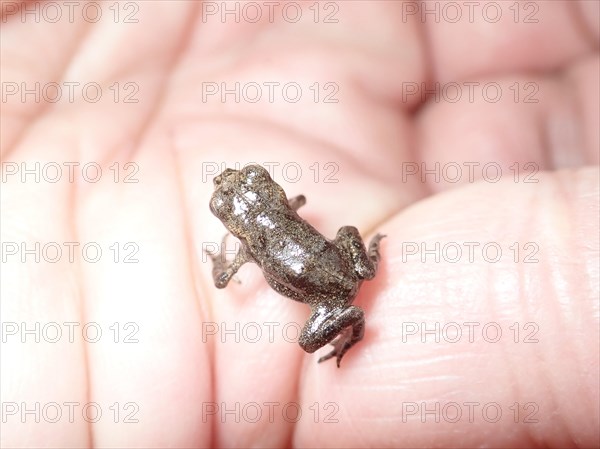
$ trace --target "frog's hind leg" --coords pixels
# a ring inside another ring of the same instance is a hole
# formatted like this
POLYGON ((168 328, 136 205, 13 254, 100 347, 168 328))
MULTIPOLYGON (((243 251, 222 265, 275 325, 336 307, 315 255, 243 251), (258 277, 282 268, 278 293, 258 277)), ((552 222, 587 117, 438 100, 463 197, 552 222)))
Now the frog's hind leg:
POLYGON ((268 284, 278 293, 296 301, 302 302, 306 302, 306 298, 305 295, 301 294, 294 290, 293 290, 282 283, 272 276, 264 272, 264 276, 268 284))
POLYGON ((330 343, 334 346, 333 350, 318 360, 318 364, 335 356, 338 368, 342 358, 349 349, 363 338, 365 325, 364 314, 361 308, 351 305, 338 312, 333 312, 322 309, 313 312, 303 329, 300 336, 299 343, 305 351, 311 353, 324 346, 330 343))
POLYGON ((380 257, 379 249, 380 241, 386 236, 381 234, 374 235, 369 244, 368 251, 365 246, 357 228, 353 226, 344 226, 339 229, 335 239, 334 244, 347 254, 352 261, 356 272, 359 278, 368 280, 373 279, 376 273, 380 257))

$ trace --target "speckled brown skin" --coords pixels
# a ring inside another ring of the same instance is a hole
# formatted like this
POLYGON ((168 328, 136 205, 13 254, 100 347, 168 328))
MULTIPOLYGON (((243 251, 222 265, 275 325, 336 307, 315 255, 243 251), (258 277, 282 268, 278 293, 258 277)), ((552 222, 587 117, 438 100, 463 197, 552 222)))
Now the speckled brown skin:
POLYGON ((320 358, 319 363, 335 356, 338 368, 343 355, 364 336, 364 312, 358 307, 351 305, 363 281, 371 279, 375 276, 379 259, 379 243, 384 236, 378 233, 371 241, 367 250, 357 229, 352 226, 341 227, 333 241, 327 239, 296 213, 297 209, 306 203, 303 194, 288 200, 282 188, 274 182, 262 166, 250 165, 239 171, 227 169, 213 179, 215 189, 210 202, 211 211, 241 243, 241 248, 232 262, 227 263, 221 254, 212 254, 214 283, 217 288, 224 288, 242 265, 247 262, 255 262, 261 268, 268 283, 275 291, 294 300, 306 303, 311 307, 311 314, 300 335, 299 344, 307 352, 311 353, 331 342, 334 348, 331 352, 320 358))

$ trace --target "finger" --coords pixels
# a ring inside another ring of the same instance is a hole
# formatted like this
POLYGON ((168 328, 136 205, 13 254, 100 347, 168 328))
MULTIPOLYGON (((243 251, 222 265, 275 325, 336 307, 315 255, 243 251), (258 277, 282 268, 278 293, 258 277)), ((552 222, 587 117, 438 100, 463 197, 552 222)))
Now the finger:
MULTIPOLYGON (((2 361, 1 366, 2 425, 1 440, 3 447, 82 447, 90 445, 89 428, 85 413, 94 419, 97 409, 89 406, 85 348, 86 324, 81 307, 81 291, 78 279, 81 260, 77 237, 71 225, 70 186, 66 183, 47 183, 42 180, 32 161, 28 158, 12 160, 19 168, 28 163, 29 174, 26 182, 22 181, 21 174, 7 175, 5 161, 3 167, 0 206, 2 213, 1 239, 2 243, 2 279, 0 286, 2 325, 2 361)), ((46 154, 46 160, 52 160, 52 155, 46 154)))
POLYGON ((538 171, 580 166, 598 162, 597 105, 600 99, 597 83, 593 82, 599 75, 596 55, 574 67, 563 77, 533 78, 513 77, 479 80, 473 80, 470 91, 460 84, 449 95, 458 95, 450 102, 447 97, 433 97, 417 120, 420 161, 404 164, 403 168, 409 177, 417 178, 435 192, 474 182, 479 179, 494 183, 502 178, 520 182, 536 178, 538 171))
POLYGON ((208 321, 209 313, 194 282, 195 259, 187 232, 185 211, 182 207, 176 166, 169 152, 159 151, 167 142, 156 138, 141 146, 133 162, 138 168, 137 174, 127 182, 116 183, 111 177, 104 177, 85 193, 78 208, 79 239, 95 242, 107 252, 99 262, 82 267, 85 318, 110 328, 109 338, 88 347, 89 385, 90 398, 99 403, 112 405, 112 413, 118 413, 118 419, 104 419, 95 424, 93 432, 94 444, 100 446, 139 444, 146 446, 176 446, 208 445, 211 440, 210 426, 198 424, 206 422, 207 405, 213 402, 210 349, 202 335, 202 323, 208 321))
POLYGON ((593 168, 545 174, 536 185, 506 183, 474 185, 431 198, 402 213, 381 229, 390 237, 382 245, 382 271, 355 302, 366 310, 366 338, 345 357, 341 370, 331 366, 309 367, 300 394, 302 408, 312 404, 337 404, 337 424, 300 422, 293 443, 302 447, 317 443, 341 447, 361 438, 361 444, 378 447, 463 446, 537 446, 596 445, 599 437, 596 423, 599 417, 598 394, 599 306, 598 297, 598 172, 593 168), (501 258, 495 262, 497 251, 484 253, 482 247, 501 249, 501 258), (466 241, 474 248, 474 260, 470 262, 466 241), (456 247, 462 248, 462 257, 456 258, 456 247))

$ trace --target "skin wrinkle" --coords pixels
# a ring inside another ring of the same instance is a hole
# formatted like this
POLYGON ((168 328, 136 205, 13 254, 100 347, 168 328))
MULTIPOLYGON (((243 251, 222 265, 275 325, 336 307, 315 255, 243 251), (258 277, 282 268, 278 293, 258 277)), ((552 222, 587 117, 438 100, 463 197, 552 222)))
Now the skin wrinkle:
MULTIPOLYGON (((586 374, 586 387, 590 388, 595 381, 594 376, 593 366, 589 367, 589 363, 583 361, 585 358, 585 348, 588 344, 583 340, 578 342, 574 337, 576 348, 578 351, 577 355, 580 361, 579 365, 581 372, 586 374)), ((586 326, 590 327, 594 326, 593 318, 589 320, 585 318, 592 316, 591 310, 589 314, 584 311, 582 321, 580 325, 582 329, 586 326)), ((591 417, 595 414, 594 405, 594 399, 590 396, 588 396, 588 413, 591 417)), ((594 300, 593 300, 588 303, 592 306, 594 300)), ((580 337, 581 332, 576 335, 580 337)), ((583 391, 584 395, 585 391, 583 391)))
MULTIPOLYGON (((558 389, 553 374, 553 370, 551 369, 539 369, 539 376, 546 379, 545 384, 550 388, 547 388, 552 411, 558 409, 559 400, 557 396, 558 389)), ((560 301, 556 294, 556 289, 551 289, 552 296, 546 303, 555 311, 554 316, 557 320, 555 328, 568 329, 568 324, 563 313, 563 309, 560 306, 560 301)), ((551 352, 541 352, 542 362, 539 366, 546 367, 553 367, 552 358, 557 357, 551 352)), ((554 210, 553 203, 547 207, 543 204, 537 204, 536 217, 548 217, 547 212, 554 210)), ((544 267, 549 274, 547 277, 554 284, 555 278, 554 273, 552 273, 554 264, 548 263, 548 259, 544 259, 540 258, 540 264, 544 267)), ((571 444, 575 441, 569 423, 563 417, 560 423, 567 435, 571 444)), ((554 194, 548 198, 553 200, 556 196, 554 191, 561 186, 555 181, 551 181, 552 185, 549 190, 554 194)), ((540 228, 544 234, 547 222, 553 223, 551 220, 538 220, 540 228)), ((564 195, 559 195, 560 201, 564 201, 564 195)), ((544 443, 549 443, 544 437, 544 443)))
MULTIPOLYGON (((576 266, 572 264, 567 263, 563 264, 556 264, 556 271, 562 271, 565 273, 553 274, 551 278, 555 285, 554 291, 563 293, 568 300, 564 304, 560 301, 558 301, 560 312, 560 316, 564 318, 564 328, 574 331, 566 334, 565 339, 570 346, 568 352, 575 363, 576 369, 582 373, 584 365, 582 356, 584 341, 580 338, 575 338, 577 334, 576 331, 578 327, 583 325, 582 321, 575 316, 576 309, 570 307, 572 300, 569 293, 573 288, 571 280, 576 278, 576 266), (559 280, 562 285, 557 285, 559 280)), ((568 200, 576 193, 578 185, 574 187, 570 184, 571 176, 563 176, 556 182, 559 193, 559 198, 563 199, 564 207, 572 210, 566 215, 578 218, 568 200)), ((573 227, 569 227, 568 234, 565 235, 566 239, 562 248, 560 248, 561 253, 573 246, 574 240, 573 235, 570 231, 579 224, 575 223, 573 227)), ((576 431, 571 430, 572 428, 571 422, 565 422, 565 423, 574 442, 576 439, 576 431)), ((593 414, 593 405, 588 412, 593 414)), ((581 397, 586 398, 584 390, 581 397)), ((559 221, 562 217, 562 214, 560 214, 559 221)), ((582 389, 581 384, 578 388, 582 389)), ((550 208, 546 210, 554 210, 550 208)))
POLYGON ((291 140, 297 141, 299 145, 307 148, 316 147, 323 147, 331 152, 334 160, 343 160, 351 163, 357 172, 364 172, 367 178, 377 179, 374 173, 365 172, 364 168, 368 168, 361 163, 353 153, 344 150, 342 146, 337 143, 324 139, 323 136, 312 133, 307 133, 287 123, 267 118, 263 118, 257 119, 253 114, 247 114, 236 116, 230 113, 226 113, 221 116, 216 116, 213 114, 210 120, 215 121, 232 122, 241 121, 245 124, 257 125, 262 129, 268 130, 272 132, 275 130, 291 140))
MULTIPOLYGON (((575 96, 571 101, 573 114, 572 118, 574 125, 579 133, 575 132, 576 138, 580 137, 574 146, 576 148, 581 148, 582 153, 579 154, 578 162, 584 161, 589 164, 595 162, 590 160, 584 148, 587 142, 583 133, 584 114, 583 111, 583 98, 580 96, 575 96)), ((572 92, 577 92, 578 88, 578 85, 573 78, 573 71, 570 67, 559 79, 565 84, 565 90, 572 92)), ((559 149, 555 148, 552 152, 553 156, 557 155, 559 149)))
MULTIPOLYGON (((542 362, 537 364, 536 363, 532 364, 532 369, 535 370, 536 378, 546 380, 546 382, 540 382, 539 385, 546 385, 544 397, 551 402, 548 408, 553 410, 556 409, 556 398, 554 394, 554 389, 551 388, 549 392, 547 386, 551 385, 549 376, 546 373, 545 367, 549 365, 547 354, 543 351, 537 352, 542 362)), ((530 209, 529 219, 533 224, 533 228, 539 228, 541 223, 540 222, 539 217, 546 212, 546 208, 538 202, 531 201, 529 211, 530 209)), ((539 444, 545 445, 544 438, 540 435, 537 434, 537 428, 528 428, 529 438, 539 444)), ((540 272, 543 272, 543 258, 540 257, 540 272)), ((534 301, 531 301, 531 305, 535 307, 534 301)), ((522 265, 522 270, 525 270, 526 266, 522 265)), ((543 325, 539 327, 543 331, 543 325)), ((535 297, 531 299, 535 301, 535 297)), ((535 317, 536 313, 532 316, 535 317)))
POLYGON ((555 169, 552 146, 552 140, 549 135, 549 131, 548 126, 549 122, 548 117, 548 111, 542 109, 542 112, 537 114, 535 118, 536 123, 541 145, 541 147, 547 150, 541 152, 542 163, 540 165, 540 170, 546 170, 555 169))
MULTIPOLYGON (((2 308, 3 322, 6 318, 5 312, 10 316, 22 318, 27 316, 26 312, 29 308, 29 316, 38 319, 44 319, 48 308, 48 301, 52 299, 58 316, 62 313, 68 313, 73 310, 67 307, 76 304, 77 298, 73 295, 71 282, 73 270, 63 264, 44 267, 42 263, 34 263, 33 267, 23 264, 12 266, 3 267, 2 272, 6 277, 6 271, 15 269, 22 272, 23 282, 15 289, 17 276, 11 276, 4 286, 3 293, 8 293, 3 299, 2 308), (62 274, 60 285, 51 284, 54 275, 62 274), (11 293, 17 293, 19 298, 12 298, 11 293), (56 296, 51 295, 55 292, 56 296)), ((25 359, 24 363, 31 362, 29 366, 30 370, 18 379, 16 389, 27 392, 30 384, 42 369, 46 369, 45 362, 45 355, 40 347, 26 347, 20 360, 25 359), (27 360, 33 351, 33 360, 27 360)), ((12 225, 14 238, 21 234, 29 241, 40 239, 47 236, 47 229, 52 227, 54 223, 45 226, 34 221, 18 220, 18 216, 14 213, 14 221, 8 223, 2 222, 3 242, 6 235, 5 224, 12 225)), ((37 200, 44 200, 44 207, 48 204, 47 199, 42 196, 36 186, 17 185, 6 183, 2 188, 2 209, 6 204, 6 197, 13 198, 19 197, 21 193, 38 194, 37 200)), ((69 211, 60 203, 56 208, 57 220, 66 223, 69 211)), ((3 368, 11 371, 16 368, 10 365, 5 358, 3 368)), ((54 383, 61 393, 62 379, 55 379, 54 383)), ((31 215, 35 216, 39 209, 28 210, 31 215)), ((69 241, 70 233, 64 232, 64 239, 69 241)), ((79 348, 75 348, 72 353, 77 353, 79 348)), ((9 379, 14 376, 11 372, 9 379)), ((53 314, 47 318, 54 318, 53 314)))
MULTIPOLYGON (((519 286, 518 297, 524 299, 519 302, 519 316, 523 316, 523 323, 535 322, 535 315, 532 310, 532 301, 527 300, 530 296, 526 285, 526 281, 530 273, 529 265, 521 264, 516 269, 518 277, 518 282, 519 286)), ((520 377, 518 374, 520 367, 521 360, 516 360, 511 351, 507 351, 508 353, 507 357, 511 365, 510 369, 513 379, 514 388, 518 395, 518 398, 526 397, 523 393, 529 393, 528 385, 522 385, 520 377)), ((528 428, 526 433, 530 446, 536 439, 535 433, 537 429, 532 428, 528 428)), ((541 364, 533 363, 531 370, 525 375, 535 373, 536 378, 540 377, 541 364)), ((522 323, 519 321, 519 345, 524 337, 521 328, 522 323)), ((536 353, 531 346, 528 352, 528 356, 532 358, 536 358, 536 353)), ((522 241, 529 241, 525 237, 522 241)), ((534 377, 532 374, 529 378, 534 377)))
MULTIPOLYGON (((338 139, 333 139, 318 130, 303 128, 294 123, 274 117, 264 116, 257 117, 253 111, 241 111, 213 112, 209 110, 206 114, 205 120, 228 122, 233 123, 240 122, 254 126, 258 125, 259 129, 264 129, 272 133, 276 131, 287 139, 294 141, 294 145, 307 148, 312 148, 319 147, 330 152, 332 156, 331 160, 350 162, 357 172, 365 174, 365 178, 372 180, 375 182, 379 181, 380 176, 377 172, 378 168, 370 165, 366 165, 359 159, 358 150, 350 151, 347 146, 348 142, 343 142, 338 139)), ((385 181, 393 182, 393 178, 385 181)), ((426 196, 421 193, 421 197, 426 196)), ((411 148, 408 144, 407 148, 411 148)))
MULTIPOLYGON (((78 262, 73 269, 77 272, 77 277, 74 281, 79 299, 79 316, 80 322, 88 323, 85 304, 86 304, 85 295, 85 279, 81 265, 81 262, 78 262)), ((73 183, 72 187, 69 192, 69 202, 72 204, 68 208, 70 215, 66 222, 70 224, 70 230, 75 242, 81 242, 78 226, 78 221, 76 218, 76 207, 78 195, 78 183, 73 183)), ((90 359, 88 351, 88 343, 84 342, 82 345, 83 356, 82 356, 85 372, 86 395, 87 403, 91 402, 91 387, 90 364, 90 359)), ((88 439, 87 443, 89 447, 95 447, 94 440, 94 428, 91 422, 87 422, 88 434, 88 439)))
MULTIPOLYGON (((333 65, 333 69, 326 70, 329 77, 332 71, 336 78, 341 78, 341 82, 348 84, 352 87, 358 84, 363 85, 365 76, 361 73, 356 74, 357 71, 355 67, 357 64, 355 60, 359 60, 359 56, 353 57, 351 64, 346 61, 345 66, 337 62, 334 66, 331 61, 335 61, 327 57, 325 53, 330 53, 334 52, 334 48, 327 48, 331 43, 327 41, 324 48, 330 50, 327 52, 321 49, 323 45, 318 48, 319 52, 316 57, 311 53, 307 53, 305 49, 306 45, 302 46, 295 45, 293 49, 295 53, 293 59, 288 56, 289 46, 282 48, 284 44, 272 43, 262 51, 268 52, 269 58, 279 57, 282 61, 283 69, 279 67, 275 71, 270 64, 265 69, 252 58, 253 54, 246 55, 243 62, 237 62, 237 65, 230 65, 221 70, 224 75, 224 78, 229 79, 229 75, 236 70, 242 73, 244 79, 252 79, 252 76, 263 76, 263 71, 272 76, 277 77, 293 70, 288 66, 290 58, 294 64, 298 65, 297 59, 305 60, 309 58, 309 68, 320 73, 326 71, 323 65, 326 64, 326 69, 333 65)), ((302 132, 310 134, 315 133, 319 131, 321 135, 335 136, 340 137, 340 133, 333 133, 330 129, 316 130, 308 123, 306 126, 302 127, 303 120, 291 120, 283 114, 275 114, 273 121, 284 121, 280 118, 287 119, 288 126, 294 126, 302 132)), ((253 112, 262 115, 267 116, 269 109, 263 109, 253 112)), ((215 76, 213 72, 204 70, 199 76, 215 76)), ((368 57, 361 53, 362 61, 368 57)), ((350 146, 348 142, 344 142, 348 150, 350 146)), ((362 154, 364 151, 360 152, 355 148, 355 152, 362 154)), ((264 56, 260 56, 259 63, 264 56)), ((366 166, 365 169, 369 169, 372 167, 366 166)), ((241 109, 245 110, 242 104, 241 109)), ((336 141, 337 145, 341 142, 336 141)))
MULTIPOLYGON (((511 397, 519 398, 524 397, 522 394, 523 390, 519 384, 519 376, 517 372, 516 364, 513 359, 511 350, 507 349, 505 344, 503 341, 499 348, 503 358, 505 361, 504 365, 507 366, 506 372, 508 385, 513 393, 511 397)), ((494 273, 493 265, 491 265, 487 272, 490 276, 491 280, 490 285, 496 285, 493 280, 493 271, 494 273)), ((492 318, 499 318, 499 314, 492 313, 492 318)), ((525 434, 530 434, 526 430, 531 430, 526 428, 525 434)), ((514 428, 514 432, 518 432, 520 431, 514 428)), ((527 436, 531 441, 531 434, 527 436)), ((520 301, 518 301, 518 306, 521 306, 520 301)))
MULTIPOLYGON (((562 132, 563 120, 559 120, 558 123, 553 118, 557 113, 551 105, 544 117, 545 119, 541 126, 544 147, 548 149, 548 154, 546 159, 548 160, 548 167, 555 169, 566 166, 565 161, 561 164, 557 163, 560 153, 559 149, 557 145, 563 142, 552 137, 552 133, 553 129, 558 129, 559 134, 562 138, 562 132)), ((576 125, 581 123, 581 106, 579 98, 567 97, 562 96, 561 100, 569 102, 569 107, 564 109, 568 110, 566 119, 571 118, 571 124, 576 125), (569 112, 574 110, 575 116, 569 112)), ((561 93, 565 91, 571 92, 575 90, 568 68, 567 71, 561 69, 557 74, 556 79, 561 89, 561 93)), ((581 164, 587 159, 584 153, 580 152, 575 155, 575 162, 581 164)), ((572 148, 583 148, 582 141, 577 141, 572 144, 572 148)), ((580 136, 580 133, 574 133, 571 135, 580 136)))
MULTIPOLYGON (((42 118, 46 118, 53 109, 50 103, 40 102, 40 103, 35 113, 30 116, 28 124, 21 127, 21 131, 14 136, 10 145, 7 149, 2 151, 2 157, 5 161, 24 140, 29 130, 35 130, 36 123, 39 123, 42 118)), ((57 77, 59 79, 63 82, 64 73, 67 73, 71 61, 86 40, 86 36, 88 36, 93 26, 87 26, 83 28, 83 36, 80 36, 76 39, 77 43, 72 49, 70 55, 66 59, 62 69, 57 77)))
MULTIPOLYGON (((77 206, 80 193, 78 182, 73 182, 71 188, 67 191, 69 207, 65 208, 69 211, 66 221, 70 229, 70 233, 73 237, 72 241, 81 242, 77 216, 77 206)), ((74 280, 75 288, 77 292, 79 319, 80 324, 90 322, 86 313, 85 286, 85 279, 80 261, 77 261, 73 269, 78 274, 74 280)), ((85 373, 86 397, 87 403, 91 402, 91 386, 90 359, 88 349, 88 342, 84 342, 81 347, 83 353, 82 357, 85 373)), ((87 443, 88 447, 95 447, 94 431, 94 427, 90 421, 87 424, 87 443)), ((67 72, 65 67, 63 73, 67 72)))
MULTIPOLYGON (((181 168, 182 161, 178 157, 179 153, 175 150, 172 154, 174 162, 173 164, 178 175, 176 178, 179 194, 179 204, 183 211, 184 221, 184 229, 183 231, 188 250, 189 270, 190 268, 189 276, 195 296, 199 316, 202 322, 208 318, 210 322, 212 315, 211 302, 207 302, 205 310, 201 303, 200 298, 208 296, 207 286, 196 274, 200 271, 198 261, 195 250, 198 246, 195 243, 195 234, 191 228, 192 218, 188 207, 189 201, 189 195, 187 195, 181 168), (198 279, 200 285, 201 291, 198 290, 198 279)), ((209 380, 216 385, 218 381, 218 377, 216 374, 216 367, 214 349, 214 344, 209 344, 209 358, 211 361, 209 373, 209 380)), ((213 421, 211 435, 211 439, 217 434, 215 421, 213 421)), ((170 141, 172 149, 175 144, 175 140, 171 137, 170 141)), ((213 396, 209 400, 214 401, 213 396)))
MULTIPOLYGON (((576 95, 575 103, 577 123, 581 123, 581 130, 584 134, 579 139, 582 143, 584 152, 583 159, 589 164, 598 164, 599 153, 598 150, 598 133, 592 131, 595 135, 596 139, 590 142, 590 133, 587 128, 592 127, 593 131, 597 131, 597 116, 593 117, 589 117, 586 113, 588 110, 585 99, 590 96, 597 98, 597 87, 595 92, 591 86, 584 85, 584 80, 582 75, 586 73, 585 69, 590 65, 594 66, 596 75, 598 72, 599 60, 597 55, 586 59, 576 66, 571 68, 568 73, 570 84, 574 86, 574 91, 576 95)), ((597 105, 592 99, 593 106, 596 112, 598 111, 597 105)))
MULTIPOLYGON (((184 26, 185 30, 181 35, 180 43, 175 48, 172 56, 167 65, 170 66, 165 69, 163 78, 157 89, 161 93, 155 99, 154 107, 150 109, 150 111, 141 125, 133 136, 128 156, 132 158, 141 145, 146 133, 151 129, 151 125, 155 125, 157 120, 163 111, 165 104, 165 99, 169 90, 169 83, 173 72, 181 63, 182 58, 188 48, 189 44, 188 40, 193 31, 193 20, 199 8, 198 3, 195 3, 193 9, 190 14, 190 18, 184 26)), ((107 154, 106 160, 110 160, 111 154, 107 154)))

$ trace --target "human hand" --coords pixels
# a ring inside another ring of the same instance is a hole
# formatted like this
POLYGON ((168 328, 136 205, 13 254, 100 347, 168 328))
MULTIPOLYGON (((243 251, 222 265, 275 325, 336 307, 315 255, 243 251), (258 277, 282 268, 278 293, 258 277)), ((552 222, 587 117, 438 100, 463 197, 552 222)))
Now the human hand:
POLYGON ((450 9, 437 24, 433 15, 413 14, 412 2, 329 2, 334 6, 301 4, 303 19, 294 24, 280 12, 255 24, 229 16, 209 13, 221 2, 153 2, 101 4, 102 17, 93 24, 94 6, 69 23, 65 12, 57 23, 12 11, 13 2, 2 2, 2 195, 2 447, 317 446, 321 447, 598 446, 598 147, 598 3, 590 2, 499 3, 504 17, 495 24, 477 8, 473 22, 450 23, 450 9), (274 176, 290 196, 305 194, 308 202, 299 213, 330 238, 341 225, 356 225, 366 238, 378 231, 385 233, 380 270, 375 280, 364 284, 355 303, 366 311, 366 334, 337 367, 334 362, 315 363, 323 351, 309 356, 280 332, 287 323, 305 323, 308 308, 272 292, 255 266, 239 271, 240 283, 218 292, 212 284, 210 265, 203 257, 203 244, 219 240, 225 230, 207 209, 215 166, 278 161, 274 176), (56 241, 64 253, 53 263, 54 252, 22 260, 21 241, 30 249, 56 241), (420 99, 425 81, 439 84, 444 97, 420 99), (287 182, 281 167, 290 162, 302 170, 298 183, 287 182), (91 403, 103 413, 94 423, 82 418, 82 405, 91 403), (41 330, 50 323, 58 323, 64 334, 55 344, 41 330), (22 178, 22 162, 31 169, 37 161, 47 172, 22 178), (22 82, 29 90, 38 82, 49 90, 21 98, 22 82), (285 93, 278 87, 294 82, 302 88, 302 98, 293 103, 294 85, 285 93), (104 332, 95 344, 81 337, 86 324, 92 339, 97 328, 104 332), (99 83, 103 97, 94 103, 94 84, 83 94, 84 83, 99 83), (52 104, 52 82, 61 83, 62 98, 52 104), (222 82, 230 89, 238 81, 241 93, 221 96, 222 82), (40 342, 22 332, 40 323, 40 342), (64 172, 59 182, 48 182, 57 163, 64 172), (252 343, 251 325, 258 322, 263 337, 252 343), (71 102, 64 83, 80 83, 71 102), (255 104, 253 83, 258 83, 264 96, 255 104), (41 419, 21 413, 38 405, 41 419), (77 242, 71 262, 65 242, 77 242), (71 343, 65 323, 77 323, 71 343), (269 341, 267 323, 276 323, 273 341, 269 341), (78 403, 72 422, 68 417, 69 403, 78 403), (460 182, 452 182, 456 165, 463 171, 460 182), (440 262, 421 250, 437 248, 440 262), (95 163, 103 170, 98 182, 93 182, 95 163), (451 261, 457 246, 464 252, 458 262, 451 261), (64 415, 53 424, 55 404, 64 415), (501 260, 492 263, 496 247, 502 250, 501 260), (461 97, 453 100, 453 83, 457 83, 461 97), (454 344, 455 322, 463 334, 454 344), (255 403, 263 416, 254 424, 255 403), (494 182, 498 165, 503 174, 494 182))

